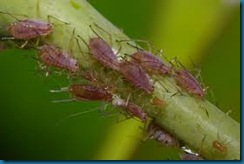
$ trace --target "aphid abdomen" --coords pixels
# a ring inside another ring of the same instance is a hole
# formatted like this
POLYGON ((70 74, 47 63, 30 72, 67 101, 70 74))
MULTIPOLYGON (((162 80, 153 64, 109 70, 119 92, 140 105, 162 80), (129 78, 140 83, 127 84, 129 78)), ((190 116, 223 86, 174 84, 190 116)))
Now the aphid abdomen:
POLYGON ((156 56, 152 55, 151 53, 142 51, 135 52, 137 53, 132 54, 132 60, 133 60, 139 64, 146 70, 149 72, 151 72, 157 74, 161 74, 166 75, 170 73, 171 72, 171 68, 163 63, 163 61, 156 56))
POLYGON ((135 63, 128 62, 124 62, 120 64, 120 71, 125 79, 135 87, 139 88, 143 90, 147 93, 151 93, 153 91, 153 87, 148 76, 144 70, 138 65, 135 63))
POLYGON ((112 94, 107 91, 107 90, 103 88, 99 88, 91 85, 73 84, 69 87, 69 90, 74 97, 79 100, 83 100, 100 101, 108 101, 108 102, 112 100, 112 94))
POLYGON ((188 92, 191 94, 194 94, 195 96, 202 97, 204 96, 204 92, 197 80, 190 74, 191 73, 185 70, 176 70, 175 73, 174 77, 178 85, 179 85, 183 88, 188 92))
POLYGON ((103 40, 99 38, 91 38, 89 41, 89 45, 90 51, 94 58, 98 61, 105 66, 113 69, 118 71, 119 69, 119 62, 116 57, 116 56, 109 45, 103 40))
POLYGON ((17 21, 12 24, 8 27, 8 30, 13 37, 17 39, 22 39, 26 40, 40 37, 41 36, 45 36, 51 33, 52 31, 52 26, 51 24, 36 20, 30 20, 26 19, 26 20, 17 21))
POLYGON ((45 63, 46 65, 51 66, 59 67, 59 68, 67 70, 71 72, 77 72, 79 68, 79 67, 76 60, 73 58, 66 52, 62 50, 57 47, 49 45, 46 45, 39 47, 38 55, 41 61, 45 63))
POLYGON ((130 113, 134 116, 135 116, 141 120, 143 122, 145 122, 147 118, 147 114, 142 110, 142 108, 130 102, 128 102, 128 103, 125 107, 129 112, 130 113))
POLYGON ((147 118, 147 114, 143 111, 143 109, 135 104, 130 102, 126 102, 125 100, 118 97, 119 96, 114 96, 112 103, 113 105, 121 108, 132 116, 135 117, 139 118, 142 122, 145 122, 147 118))

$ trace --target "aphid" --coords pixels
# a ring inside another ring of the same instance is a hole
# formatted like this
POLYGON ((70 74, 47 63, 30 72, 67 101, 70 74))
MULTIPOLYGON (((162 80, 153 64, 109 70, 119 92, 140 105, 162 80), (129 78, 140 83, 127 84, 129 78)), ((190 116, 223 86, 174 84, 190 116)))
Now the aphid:
POLYGON ((189 93, 201 98, 204 96, 204 92, 202 88, 198 82, 193 76, 190 72, 184 69, 177 69, 179 70, 175 70, 175 75, 173 75, 173 76, 177 83, 179 85, 183 88, 189 93))
POLYGON ((120 65, 120 71, 124 78, 134 86, 134 87, 139 88, 143 90, 147 93, 151 93, 153 90, 153 85, 151 83, 149 78, 147 74, 140 66, 135 63, 129 62, 122 62, 120 65))
POLYGON ((99 38, 91 38, 89 41, 88 48, 89 46, 90 52, 95 59, 105 66, 109 68, 111 68, 118 71, 119 69, 119 61, 118 61, 116 56, 112 49, 103 39, 99 38))
POLYGON ((71 55, 67 52, 57 47, 51 45, 47 45, 47 44, 38 48, 38 55, 40 60, 46 64, 46 65, 51 66, 59 67, 59 68, 67 70, 73 73, 76 73, 79 69, 79 67, 77 63, 77 60, 71 57, 71 55))
MULTIPOLYGON (((14 39, 28 40, 30 39, 37 38, 43 36, 49 35, 53 30, 53 26, 49 23, 40 20, 30 19, 25 19, 21 20, 17 18, 11 14, 0 11, 0 13, 9 15, 10 16, 17 20, 16 21, 10 24, 7 28, 8 31, 14 39)), ((48 19, 50 17, 49 15, 48 19)), ((7 38, 8 40, 8 37, 7 38)))
POLYGON ((108 102, 112 101, 113 96, 109 91, 107 88, 103 88, 97 87, 90 85, 76 84, 72 84, 69 88, 70 93, 76 98, 74 99, 83 100, 91 100, 104 101, 108 102))
POLYGON ((219 142, 219 141, 216 140, 212 142, 212 145, 214 149, 218 152, 222 154, 226 154, 227 152, 227 147, 219 142))
POLYGON ((133 54, 132 55, 132 60, 133 60, 146 70, 148 72, 156 74, 160 74, 165 75, 170 74, 172 68, 163 63, 163 61, 156 56, 155 56, 148 52, 139 50, 138 51, 133 54))
POLYGON ((167 132, 154 121, 152 121, 148 126, 146 132, 147 130, 147 135, 149 138, 150 139, 154 139, 160 143, 166 146, 178 147, 179 145, 179 143, 177 139, 167 132))
POLYGON ((180 155, 181 160, 202 160, 204 159, 197 154, 191 154, 185 153, 180 155))
POLYGON ((126 101, 122 99, 117 96, 114 96, 112 103, 115 106, 120 107, 125 110, 125 111, 133 116, 137 117, 138 118, 143 122, 145 122, 147 118, 147 114, 144 112, 142 108, 133 103, 129 102, 126 101))
POLYGON ((20 39, 27 40, 40 37, 40 36, 44 36, 49 35, 52 31, 52 25, 48 23, 38 20, 28 19, 24 19, 26 20, 19 20, 11 24, 7 29, 12 36, 16 39, 20 39))

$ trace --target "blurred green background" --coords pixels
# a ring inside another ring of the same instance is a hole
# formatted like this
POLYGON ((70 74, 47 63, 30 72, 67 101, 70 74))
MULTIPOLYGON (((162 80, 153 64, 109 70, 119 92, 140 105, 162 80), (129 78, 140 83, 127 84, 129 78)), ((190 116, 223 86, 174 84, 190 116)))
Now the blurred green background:
MULTIPOLYGON (((60 103, 51 103, 52 100, 70 99, 69 93, 50 93, 49 90, 67 86, 69 82, 65 77, 56 76, 46 77, 41 73, 37 71, 37 62, 29 57, 36 52, 27 52, 23 50, 11 50, 0 51, 0 129, 0 159, 54 159, 58 160, 67 159, 146 159, 178 159, 178 152, 170 148, 164 148, 154 141, 149 141, 145 143, 140 142, 140 135, 137 125, 135 120, 127 121, 118 123, 116 116, 111 117, 102 115, 96 111, 59 122, 64 118, 72 114, 92 109, 103 104, 99 103, 80 102, 60 103), (130 130, 130 123, 135 126, 130 130), (123 148, 117 146, 125 146, 123 148)), ((88 0, 92 5, 108 19, 132 38, 148 40, 152 45, 154 50, 163 49, 165 55, 169 58, 178 57, 181 62, 190 69, 199 68, 204 83, 215 95, 208 94, 208 99, 237 121, 240 122, 240 5, 238 0, 133 0, 88 0)))

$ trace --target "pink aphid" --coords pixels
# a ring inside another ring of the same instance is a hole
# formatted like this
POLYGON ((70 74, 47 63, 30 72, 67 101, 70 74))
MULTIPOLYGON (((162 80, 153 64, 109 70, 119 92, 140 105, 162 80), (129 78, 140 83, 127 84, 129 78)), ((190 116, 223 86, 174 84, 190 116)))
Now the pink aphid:
POLYGON ((201 86, 191 73, 189 71, 185 70, 181 69, 183 70, 178 69, 180 70, 175 70, 175 75, 173 76, 175 79, 178 85, 182 87, 184 89, 189 93, 201 98, 204 96, 204 92, 201 86))
POLYGON ((150 81, 149 77, 145 71, 137 64, 132 62, 124 62, 120 63, 120 71, 124 78, 129 82, 135 87, 143 90, 147 93, 151 93, 153 90, 153 86, 150 81))
POLYGON ((77 99, 79 100, 83 100, 100 101, 104 101, 111 102, 112 100, 113 95, 111 94, 107 88, 96 87, 91 85, 76 84, 72 84, 69 88, 70 93, 77 99))
POLYGON ((117 96, 114 96, 112 103, 115 106, 119 107, 123 109, 128 113, 133 116, 138 118, 143 122, 145 122, 147 118, 147 114, 144 112, 142 108, 133 103, 129 102, 126 101, 122 99, 117 96))
POLYGON ((167 132, 154 121, 153 121, 148 125, 147 130, 147 135, 149 138, 150 139, 154 139, 160 143, 166 146, 179 147, 179 143, 177 139, 167 132))
POLYGON ((171 71, 171 67, 170 67, 165 64, 164 64, 162 60, 156 56, 155 56, 148 52, 143 51, 139 51, 132 54, 132 60, 136 62, 148 72, 154 73, 157 74, 161 74, 166 75, 170 73, 171 71))
POLYGON ((14 37, 14 38, 19 39, 27 40, 40 37, 43 36, 49 35, 52 31, 52 25, 48 23, 38 20, 24 19, 26 20, 19 20, 11 24, 8 28, 9 33, 14 37))
POLYGON ((77 65, 77 60, 71 57, 71 55, 67 52, 55 46, 49 45, 44 45, 38 48, 39 51, 38 52, 39 59, 44 63, 49 66, 53 66, 70 71, 70 72, 75 73, 78 71, 79 67, 78 63, 77 65))
POLYGON ((112 49, 103 39, 99 38, 91 38, 88 45, 90 50, 90 52, 94 58, 106 67, 113 69, 118 71, 119 69, 119 61, 117 59, 115 54, 112 49))

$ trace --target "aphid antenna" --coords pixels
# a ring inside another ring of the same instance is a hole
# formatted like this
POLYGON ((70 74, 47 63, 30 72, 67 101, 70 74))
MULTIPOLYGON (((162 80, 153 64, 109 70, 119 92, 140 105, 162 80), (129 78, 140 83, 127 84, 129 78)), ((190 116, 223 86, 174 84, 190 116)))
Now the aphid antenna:
POLYGON ((58 126, 65 121, 72 118, 83 115, 84 114, 86 114, 94 111, 98 109, 99 109, 99 107, 95 107, 95 108, 85 111, 77 113, 72 114, 65 117, 59 120, 57 124, 56 125, 58 126))
POLYGON ((5 14, 10 16, 18 21, 22 21, 20 19, 15 16, 13 16, 16 15, 28 18, 28 16, 23 14, 15 14, 13 15, 13 14, 7 12, 1 11, 0 12, 0 13, 5 14))
MULTIPOLYGON (((116 39, 116 42, 127 42, 131 41, 135 42, 144 43, 146 44, 150 53, 152 52, 152 47, 150 43, 148 41, 140 39, 126 39, 120 40, 116 39)), ((130 44, 130 43, 126 43, 129 45, 137 49, 138 49, 138 48, 137 44, 136 46, 130 44)))
MULTIPOLYGON (((101 30, 106 33, 109 37, 110 44, 112 44, 112 37, 110 33, 108 32, 103 28, 94 22, 94 25, 101 30)), ((100 38, 102 39, 102 37, 97 34, 91 25, 90 26, 90 27, 95 34, 100 38)))

